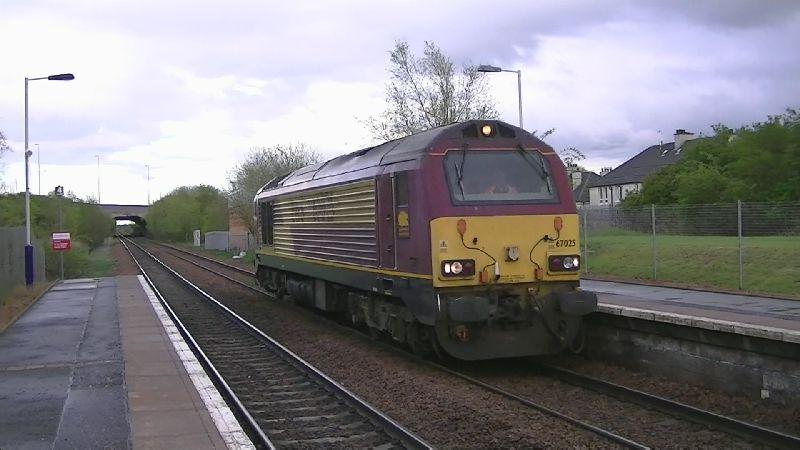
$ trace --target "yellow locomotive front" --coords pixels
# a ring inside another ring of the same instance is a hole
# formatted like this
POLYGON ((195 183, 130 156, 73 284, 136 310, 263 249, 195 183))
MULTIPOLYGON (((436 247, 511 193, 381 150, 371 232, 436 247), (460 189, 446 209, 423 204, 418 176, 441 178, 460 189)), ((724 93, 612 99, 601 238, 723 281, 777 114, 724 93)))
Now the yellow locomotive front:
POLYGON ((442 180, 436 180, 448 190, 431 209, 440 213, 429 221, 432 283, 436 297, 438 314, 435 327, 437 342, 446 352, 460 359, 481 359, 555 353, 569 347, 576 348, 582 345, 581 317, 597 309, 596 295, 578 289, 581 264, 578 218, 563 165, 553 152, 534 148, 499 148, 447 149, 430 166, 442 165, 444 169, 442 180))
POLYGON ((577 214, 559 215, 443 217, 431 221, 431 240, 433 283, 440 313, 436 326, 437 340, 447 353, 462 359, 478 359, 554 353, 566 347, 576 348, 581 346, 581 316, 596 310, 596 296, 578 289, 580 262, 577 214))

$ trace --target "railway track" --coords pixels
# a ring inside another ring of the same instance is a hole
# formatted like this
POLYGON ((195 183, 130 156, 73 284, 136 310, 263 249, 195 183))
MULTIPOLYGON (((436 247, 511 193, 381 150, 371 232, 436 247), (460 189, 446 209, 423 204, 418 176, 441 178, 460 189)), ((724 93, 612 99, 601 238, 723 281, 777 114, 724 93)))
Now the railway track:
POLYGON ((223 392, 240 417, 249 427, 251 436, 262 448, 330 447, 431 448, 426 442, 371 406, 255 327, 179 274, 135 242, 121 239, 122 243, 131 255, 184 336, 223 392))
MULTIPOLYGON (((769 446, 788 448, 800 448, 800 437, 791 435, 702 409, 666 398, 633 389, 550 365, 535 363, 537 372, 562 382, 600 393, 625 402, 631 403, 738 437, 769 446)), ((548 407, 544 405, 448 367, 419 358, 419 361, 510 399, 588 430, 622 446, 630 448, 648 448, 647 446, 548 407)), ((242 276, 255 277, 254 273, 177 247, 154 242, 156 244, 187 256, 186 257, 173 253, 174 256, 256 292, 272 297, 272 294, 259 288, 252 282, 241 281, 242 276), (206 264, 197 263, 197 259, 237 274, 233 276, 211 268, 206 264)), ((416 357, 403 352, 407 356, 416 357)))

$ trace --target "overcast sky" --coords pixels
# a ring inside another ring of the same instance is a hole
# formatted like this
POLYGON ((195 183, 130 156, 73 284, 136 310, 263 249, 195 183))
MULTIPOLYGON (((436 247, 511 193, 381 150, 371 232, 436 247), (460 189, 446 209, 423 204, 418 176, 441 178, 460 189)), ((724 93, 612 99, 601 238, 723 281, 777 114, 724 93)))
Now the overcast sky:
MULTIPOLYGON (((585 152, 589 169, 617 165, 660 139, 669 142, 676 127, 708 135, 714 122, 739 126, 800 105, 800 2, 792 0, 733 1, 460 1, 380 2, 231 0, 224 2, 156 0, 96 1, 0 0, 0 125, 14 151, 3 158, 3 181, 24 191, 23 79, 70 71, 77 77, 73 82, 35 81, 30 84, 30 142, 41 148, 42 194, 59 184, 81 196, 97 196, 97 154, 99 158, 102 203, 146 203, 147 197, 146 163, 151 166, 151 195, 154 200, 177 186, 205 183, 225 188, 227 174, 251 147, 306 142, 327 158, 374 143, 359 121, 382 110, 389 52, 398 39, 404 39, 418 52, 426 40, 435 42, 457 62, 487 63, 522 71, 525 129, 557 129, 547 142, 557 149, 573 146, 585 152)), ((517 123, 516 82, 513 74, 489 74, 491 89, 503 120, 517 123)), ((38 193, 38 170, 33 156, 31 192, 38 193)))

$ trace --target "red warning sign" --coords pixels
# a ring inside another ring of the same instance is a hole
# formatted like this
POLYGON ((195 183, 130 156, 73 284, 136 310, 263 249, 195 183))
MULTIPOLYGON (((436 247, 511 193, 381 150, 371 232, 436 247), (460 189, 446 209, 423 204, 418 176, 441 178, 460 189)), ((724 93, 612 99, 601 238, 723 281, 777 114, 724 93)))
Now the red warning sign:
POLYGON ((69 251, 71 248, 71 240, 69 232, 52 232, 52 251, 69 251))

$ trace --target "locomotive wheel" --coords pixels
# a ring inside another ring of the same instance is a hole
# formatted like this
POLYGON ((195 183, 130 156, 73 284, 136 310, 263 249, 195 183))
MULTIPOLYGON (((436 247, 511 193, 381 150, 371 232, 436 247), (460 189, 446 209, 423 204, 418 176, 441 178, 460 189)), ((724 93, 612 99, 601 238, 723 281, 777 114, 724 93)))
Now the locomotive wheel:
POLYGON ((429 331, 430 342, 437 359, 444 360, 446 354, 439 344, 437 338, 435 331, 431 328, 430 333, 429 331))
POLYGON ((420 332, 420 327, 415 324, 409 324, 409 328, 413 327, 413 333, 409 333, 409 338, 407 342, 412 352, 419 357, 426 358, 433 354, 433 347, 430 341, 429 334, 424 332, 425 331, 420 332))
POLYGON ((578 332, 575 337, 569 345, 569 350, 574 354, 581 354, 585 350, 585 346, 586 338, 585 328, 582 322, 579 326, 578 332))

